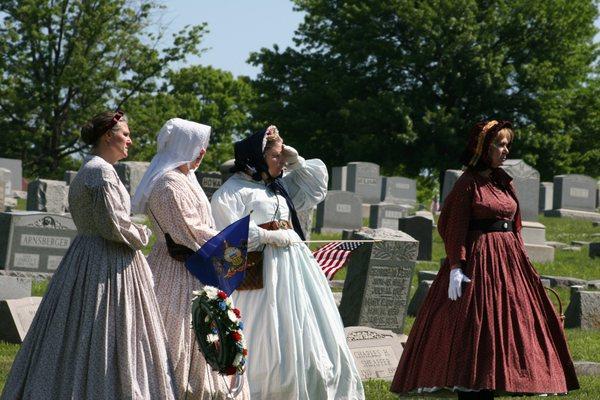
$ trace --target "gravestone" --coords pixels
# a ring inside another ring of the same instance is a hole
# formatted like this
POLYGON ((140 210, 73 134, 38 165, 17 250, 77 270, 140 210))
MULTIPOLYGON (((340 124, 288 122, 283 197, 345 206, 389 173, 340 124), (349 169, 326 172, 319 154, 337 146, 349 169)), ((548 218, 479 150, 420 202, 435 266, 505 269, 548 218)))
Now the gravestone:
POLYGON ((450 193, 454 185, 458 179, 464 172, 460 170, 449 169, 445 171, 443 184, 441 202, 443 203, 448 194, 450 193))
POLYGON ((381 178, 379 174, 379 165, 367 162, 352 162, 347 164, 347 173, 346 190, 355 193, 362 199, 362 203, 369 204, 375 204, 379 203, 381 195, 381 178))
POLYGON ((310 240, 311 233, 313 224, 313 218, 316 207, 305 210, 297 211, 297 215, 301 225, 301 228, 305 236, 306 240, 310 240))
POLYGON ((231 159, 224 162, 219 166, 219 170, 221 174, 222 182, 224 183, 232 175, 234 174, 230 171, 234 166, 235 159, 231 159))
POLYGON ((571 286, 571 292, 570 301, 565 313, 565 328, 580 328, 584 330, 596 330, 600 329, 600 292, 596 291, 589 291, 583 290, 584 286, 571 286))
MULTIPOLYGON (((418 272, 418 281, 419 283, 425 280, 430 280, 432 281, 436 279, 438 272, 439 271, 431 271, 423 270, 418 272)), ((443 261, 445 259, 442 259, 442 263, 443 261)))
POLYGON ((405 204, 414 205, 417 201, 416 181, 415 180, 403 177, 382 177, 382 184, 381 201, 396 204, 405 204))
POLYGON ((417 315, 419 311, 421 306, 425 299, 433 283, 433 280, 421 280, 411 300, 407 311, 408 315, 415 316, 417 315))
POLYGON ((212 171, 214 172, 204 172, 196 171, 195 175, 199 183, 209 200, 213 197, 212 196, 222 184, 223 182, 222 176, 220 172, 212 171))
POLYGON ((342 166, 340 167, 332 167, 331 186, 330 190, 336 190, 347 191, 347 166, 342 166))
POLYGON ((0 300, 15 299, 27 297, 31 296, 32 282, 31 278, 11 276, 2 274, 0 274, 0 300))
POLYGON ((69 214, 64 215, 36 212, 15 211, 11 212, 0 213, 0 268, 9 271, 21 271, 52 274, 56 269, 77 233, 76 228, 69 214))
POLYGON ((4 195, 7 196, 11 195, 12 190, 11 171, 8 169, 4 168, 0 168, 0 186, 1 186, 0 190, 4 190, 4 195))
POLYGON ((20 159, 16 159, 0 158, 0 168, 4 168, 10 171, 11 190, 22 190, 22 162, 20 159))
POLYGON ((42 179, 37 179, 29 183, 27 195, 27 203, 26 207, 28 211, 41 211, 53 213, 63 213, 67 211, 68 207, 68 188, 66 183, 61 181, 42 179))
POLYGON ((362 210, 361 199, 353 193, 344 191, 338 191, 332 190, 327 193, 325 200, 317 205, 316 228, 316 232, 339 232, 344 229, 359 229, 362 225, 362 210))
POLYGON ((118 162, 114 167, 120 179, 132 197, 134 196, 136 189, 144 175, 150 164, 149 162, 129 161, 125 162, 118 162))
POLYGON ((12 343, 21 344, 24 339, 40 304, 43 297, 27 297, 19 299, 9 299, 0 301, 0 340, 12 343))
POLYGON ((71 185, 71 184, 75 177, 77 173, 77 171, 67 170, 64 175, 64 180, 67 185, 71 185))
POLYGON ((560 217, 564 216, 595 221, 600 221, 600 214, 596 212, 596 199, 597 181, 589 176, 572 174, 574 175, 559 175, 554 177, 553 205, 553 209, 545 212, 546 216, 560 217))
POLYGON ((358 326, 344 328, 347 343, 355 361, 361 380, 376 379, 392 380, 402 354, 403 347, 402 343, 406 341, 406 335, 398 335, 389 330, 374 329, 369 327, 358 326))
POLYGON ((5 206, 7 194, 5 188, 5 181, 4 181, 0 179, 0 212, 5 210, 5 206))
POLYGON ((351 240, 380 240, 382 241, 364 243, 354 251, 347 264, 347 275, 345 280, 342 299, 339 309, 344 326, 367 326, 379 329, 389 329, 396 333, 402 333, 409 299, 411 281, 415 266, 418 250, 418 242, 405 233, 385 228, 375 229, 365 228, 353 232, 351 240))
POLYGON ((595 258, 600 257, 600 242, 593 242, 589 244, 589 257, 591 258, 595 258))
POLYGON ((379 203, 370 207, 369 226, 371 228, 387 228, 396 230, 398 226, 398 220, 406 216, 408 212, 409 207, 396 204, 384 203, 379 203))
POLYGON ((418 260, 431 260, 432 255, 433 220, 423 216, 412 216, 410 217, 398 219, 398 230, 402 231, 419 241, 418 260))
POLYGON ((542 213, 553 208, 553 182, 541 182, 539 190, 539 212, 542 213))
POLYGON ((538 221, 540 176, 539 172, 535 169, 527 164, 522 159, 508 159, 503 163, 502 167, 513 179, 513 183, 516 189, 517 197, 519 201, 521 216, 523 221, 538 221))

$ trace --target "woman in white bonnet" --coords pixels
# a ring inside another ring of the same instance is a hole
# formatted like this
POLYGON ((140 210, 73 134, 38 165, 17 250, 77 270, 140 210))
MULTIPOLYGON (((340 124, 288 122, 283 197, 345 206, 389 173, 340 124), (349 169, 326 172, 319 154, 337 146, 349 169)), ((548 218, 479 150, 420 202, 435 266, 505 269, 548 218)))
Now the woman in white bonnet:
MULTIPOLYGON (((134 212, 148 214, 157 240, 147 260, 154 275, 155 284, 154 288, 167 334, 167 348, 174 370, 174 380, 179 390, 179 398, 196 399, 224 399, 228 392, 229 380, 213 372, 198 349, 194 333, 191 327, 191 307, 192 291, 199 289, 202 285, 187 269, 183 262, 172 258, 167 249, 165 233, 169 234, 174 243, 195 251, 217 233, 211 213, 211 205, 193 173, 200 164, 208 146, 212 127, 183 119, 175 118, 167 121, 161 129, 157 138, 158 151, 138 187, 133 202, 134 212)), ((249 398, 246 382, 243 389, 237 399, 249 398)))

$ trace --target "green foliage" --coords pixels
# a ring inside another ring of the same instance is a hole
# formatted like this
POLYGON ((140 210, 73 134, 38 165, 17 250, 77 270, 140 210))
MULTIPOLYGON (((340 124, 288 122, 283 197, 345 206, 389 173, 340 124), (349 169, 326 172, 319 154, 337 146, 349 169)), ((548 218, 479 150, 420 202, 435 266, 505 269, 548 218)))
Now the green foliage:
POLYGON ((592 67, 597 59, 597 45, 592 41, 596 32, 594 25, 598 12, 595 0, 495 0, 482 2, 474 0, 437 0, 425 2, 394 0, 379 2, 360 0, 337 2, 322 0, 296 0, 297 8, 307 13, 305 19, 296 32, 297 49, 264 48, 250 57, 250 62, 263 68, 255 83, 260 96, 255 113, 256 119, 280 124, 284 135, 305 155, 321 157, 333 166, 356 160, 378 162, 384 173, 399 171, 416 177, 423 168, 431 169, 438 174, 446 169, 459 167, 458 158, 464 146, 466 134, 473 123, 487 116, 514 120, 519 134, 513 158, 523 158, 538 169, 545 180, 559 173, 598 168, 598 127, 598 83, 592 67), (583 148, 585 157, 575 157, 583 148))
POLYGON ((64 170, 72 167, 71 155, 83 149, 78 141, 80 126, 95 114, 108 108, 123 105, 133 96, 156 89, 156 78, 160 78, 171 63, 183 60, 188 54, 199 54, 198 46, 205 31, 205 24, 185 28, 173 36, 173 45, 160 50, 156 44, 163 42, 163 32, 154 33, 149 29, 153 23, 152 16, 162 7, 154 0, 128 1, 124 0, 68 1, 0 1, 0 15, 3 19, 0 31, 0 74, 0 140, 1 156, 23 159, 25 176, 62 177, 64 170))
POLYGON ((221 163, 233 157, 233 140, 249 131, 249 108, 254 98, 252 88, 245 77, 234 78, 231 73, 210 67, 194 66, 174 71, 169 71, 166 75, 166 83, 155 93, 144 93, 132 99, 128 105, 131 118, 130 125, 135 143, 129 157, 138 160, 150 160, 156 151, 156 136, 161 126, 170 118, 178 117, 195 121, 212 126, 210 146, 201 166, 202 170, 217 170, 221 163))

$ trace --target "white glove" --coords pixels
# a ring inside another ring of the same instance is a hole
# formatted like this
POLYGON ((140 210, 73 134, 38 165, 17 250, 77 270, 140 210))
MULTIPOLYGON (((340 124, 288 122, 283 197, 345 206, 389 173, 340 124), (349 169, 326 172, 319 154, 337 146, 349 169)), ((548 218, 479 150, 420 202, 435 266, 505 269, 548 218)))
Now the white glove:
POLYGON ((259 227, 259 242, 262 244, 267 244, 272 245, 278 247, 286 247, 291 245, 291 237, 286 230, 267 230, 259 227))
POLYGON ((301 166, 301 161, 302 157, 300 157, 298 151, 294 148, 290 146, 285 145, 282 152, 286 160, 286 168, 289 170, 293 170, 301 166))
POLYGON ((462 294, 462 282, 468 283, 472 281, 465 275, 463 273, 461 268, 455 268, 450 271, 449 285, 448 290, 448 295, 449 299, 453 300, 457 300, 462 294))

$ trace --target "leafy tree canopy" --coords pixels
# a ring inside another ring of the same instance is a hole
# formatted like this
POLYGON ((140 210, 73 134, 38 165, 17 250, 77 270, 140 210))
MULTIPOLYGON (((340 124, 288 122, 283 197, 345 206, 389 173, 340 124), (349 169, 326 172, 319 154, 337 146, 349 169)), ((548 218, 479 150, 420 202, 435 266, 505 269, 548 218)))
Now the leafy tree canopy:
POLYGON ((152 0, 127 1, 119 0, 75 1, 70 0, 0 0, 0 16, 3 20, 0 29, 0 71, 0 153, 3 157, 22 158, 26 176, 62 177, 62 171, 73 163, 71 155, 82 150, 78 140, 80 128, 84 122, 107 107, 126 105, 129 100, 139 94, 155 90, 157 79, 162 77, 171 63, 182 60, 188 54, 200 54, 199 44, 206 29, 204 24, 188 27, 173 35, 171 47, 158 48, 163 41, 163 30, 153 30, 156 14, 162 7, 152 0))
POLYGON ((522 158, 540 170, 543 179, 550 179, 554 174, 576 171, 598 174, 599 141, 591 138, 598 138, 598 83, 593 68, 597 60, 597 46, 593 41, 598 10, 596 0, 447 0, 415 1, 411 0, 367 1, 296 0, 296 6, 307 14, 295 35, 296 49, 264 49, 250 56, 250 62, 263 68, 254 84, 259 95, 255 115, 258 120, 277 122, 281 127, 283 136, 306 154, 321 157, 330 165, 342 165, 349 161, 361 160, 379 163, 386 174, 401 173, 413 175, 427 171, 439 174, 448 168, 456 168, 470 127, 482 118, 512 119, 515 123, 518 135, 511 158, 522 158))

